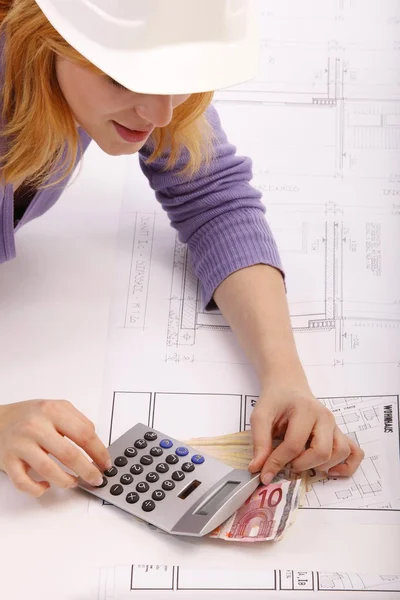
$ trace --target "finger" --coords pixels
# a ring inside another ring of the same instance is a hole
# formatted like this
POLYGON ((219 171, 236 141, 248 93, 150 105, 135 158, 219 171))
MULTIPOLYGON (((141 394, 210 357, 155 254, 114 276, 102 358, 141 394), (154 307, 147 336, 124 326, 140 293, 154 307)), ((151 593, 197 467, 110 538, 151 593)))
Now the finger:
POLYGON ((339 464, 334 467, 328 472, 328 476, 336 477, 337 476, 342 476, 347 477, 353 475, 360 465, 365 455, 364 451, 352 440, 348 437, 348 441, 350 448, 350 454, 343 464, 339 464))
POLYGON ((272 450, 272 418, 268 413, 261 410, 256 410, 252 412, 251 421, 251 427, 253 442, 253 459, 250 463, 248 468, 250 472, 255 473, 259 471, 272 450))
POLYGON ((318 467, 322 464, 327 462, 331 458, 332 454, 335 424, 333 420, 329 417, 324 416, 317 420, 313 430, 309 447, 302 453, 300 457, 292 461, 292 471, 300 473, 306 470, 314 467, 318 467))
POLYGON ((315 420, 310 418, 306 415, 299 414, 293 417, 289 422, 284 440, 272 453, 266 461, 262 469, 261 475, 261 479, 266 486, 280 470, 300 455, 304 451, 306 444, 314 425, 315 420))
POLYGON ((60 401, 51 405, 50 410, 51 419, 58 432, 71 440, 86 452, 100 469, 104 471, 112 466, 111 458, 107 449, 96 434, 94 424, 78 411, 70 402, 64 401, 60 401))
POLYGON ((65 489, 72 487, 76 484, 76 479, 72 476, 61 469, 47 454, 47 453, 36 445, 32 443, 24 445, 22 451, 19 451, 19 457, 23 459, 36 473, 46 481, 58 487, 65 489))
POLYGON ((349 439, 342 432, 338 427, 335 427, 333 438, 333 447, 332 454, 329 460, 319 466, 319 469, 323 471, 327 471, 331 468, 345 461, 349 457, 351 450, 349 443, 349 439))
POLYGON ((54 457, 89 484, 93 486, 99 486, 103 481, 103 476, 99 471, 97 467, 84 456, 80 449, 71 443, 67 438, 62 436, 49 425, 38 431, 35 438, 38 443, 43 449, 54 457))
POLYGON ((27 470, 31 467, 19 459, 15 459, 7 465, 6 472, 8 475, 15 488, 36 498, 41 497, 47 490, 50 486, 48 482, 43 481, 39 482, 34 481, 27 473, 27 470))

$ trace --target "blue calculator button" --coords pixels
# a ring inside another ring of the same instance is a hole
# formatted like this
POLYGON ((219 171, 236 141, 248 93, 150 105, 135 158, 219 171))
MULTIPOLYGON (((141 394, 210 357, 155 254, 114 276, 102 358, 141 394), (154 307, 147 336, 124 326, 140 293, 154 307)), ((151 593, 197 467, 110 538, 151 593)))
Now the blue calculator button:
POLYGON ((197 454, 191 458, 191 459, 194 464, 200 464, 204 463, 205 459, 204 456, 197 454))
POLYGON ((171 448, 173 446, 173 442, 171 440, 167 439, 162 439, 159 444, 162 448, 167 449, 171 448))
POLYGON ((186 456, 189 452, 189 450, 185 447, 178 447, 176 450, 176 455, 181 457, 186 456))

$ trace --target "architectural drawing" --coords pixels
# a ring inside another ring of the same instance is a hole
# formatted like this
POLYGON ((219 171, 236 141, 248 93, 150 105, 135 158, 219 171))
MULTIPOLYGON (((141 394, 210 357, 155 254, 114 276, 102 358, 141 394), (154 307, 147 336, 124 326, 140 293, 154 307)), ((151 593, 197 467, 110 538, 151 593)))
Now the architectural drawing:
MULTIPOLYGON (((385 336, 389 330, 396 340, 400 339, 400 304, 397 299, 400 288, 395 275, 398 262, 391 246, 392 240, 394 248, 400 245, 394 222, 388 220, 361 223, 334 220, 313 222, 301 213, 293 212, 289 223, 273 214, 271 219, 281 252, 288 283, 288 298, 293 329, 297 333, 322 333, 330 341, 332 352, 340 353, 347 349, 356 353, 366 328, 385 329, 385 336), (297 274, 302 273, 300 281, 297 274), (382 285, 377 286, 378 279, 382 285)), ((167 349, 196 345, 196 339, 208 330, 226 331, 228 327, 220 311, 204 311, 200 283, 192 270, 187 247, 176 238, 173 262, 170 309, 167 338, 167 349)), ((400 357, 400 350, 393 339, 391 356, 387 356, 388 361, 397 361, 400 357)))
MULTIPOLYGON (((254 177, 251 184, 261 192, 267 218, 278 245, 286 275, 290 316, 300 357, 314 394, 334 413, 338 426, 362 448, 366 456, 354 476, 316 483, 307 494, 305 504, 298 517, 303 526, 317 527, 333 523, 346 540, 347 527, 400 523, 400 449, 399 424, 400 360, 400 2, 396 0, 261 0, 262 53, 259 74, 252 82, 215 93, 215 105, 228 138, 237 148, 238 154, 252 158, 254 177)), ((180 439, 227 434, 249 428, 251 414, 260 393, 259 380, 220 312, 203 309, 200 285, 191 268, 186 246, 181 244, 133 157, 129 157, 121 222, 100 427, 103 439, 111 442, 139 420, 180 439)), ((366 590, 393 597, 399 593, 399 578, 350 574, 262 570, 254 598, 266 597, 264 590, 291 598, 295 589, 312 589, 322 597, 363 598, 366 590)), ((103 572, 101 598, 120 600, 135 597, 166 598, 184 585, 186 573, 197 580, 188 556, 188 566, 168 568, 146 565, 135 572, 132 585, 149 589, 131 589, 132 566, 103 572)), ((224 592, 193 590, 196 597, 248 600, 254 591, 242 591, 240 584, 224 592)), ((100 505, 98 511, 114 513, 100 505)))
POLYGON ((178 596, 185 592, 195 593, 195 597, 200 600, 208 598, 231 598, 244 599, 265 597, 265 592, 269 592, 267 597, 292 598, 293 591, 303 591, 318 592, 318 598, 333 597, 357 599, 371 596, 363 592, 379 592, 379 598, 393 598, 393 592, 400 592, 400 575, 383 575, 318 571, 272 570, 242 567, 235 569, 221 566, 217 567, 203 566, 144 564, 127 565, 100 568, 98 575, 99 587, 99 600, 124 600, 128 598, 166 598, 178 596))
MULTIPOLYGON (((399 396, 347 397, 320 398, 321 402, 331 410, 340 429, 354 440, 364 451, 365 457, 360 467, 351 478, 334 478, 316 483, 306 495, 305 509, 336 509, 391 510, 400 511, 400 466, 398 459, 400 452, 399 419, 399 396), (385 466, 389 463, 391 467, 390 478, 385 477, 385 466), (390 433, 384 431, 390 424, 390 433)), ((167 431, 178 439, 225 434, 250 429, 250 416, 257 402, 257 396, 243 396, 239 394, 196 394, 149 392, 114 392, 109 439, 109 444, 125 432, 127 419, 132 423, 140 421, 162 431, 167 431), (196 419, 183 425, 180 415, 191 410, 196 411, 196 419)))
MULTIPOLYGON (((351 349, 356 350, 360 343, 360 333, 371 327, 400 331, 400 285, 397 277, 381 279, 378 292, 378 282, 382 272, 398 273, 400 245, 398 238, 400 207, 400 85, 397 74, 400 68, 400 53, 392 51, 398 40, 396 26, 400 21, 399 5, 394 1, 385 3, 385 11, 380 12, 377 2, 330 0, 322 5, 313 0, 303 2, 268 0, 260 2, 262 38, 261 62, 258 76, 250 82, 216 93, 215 102, 228 136, 242 153, 252 158, 254 177, 252 184, 263 193, 268 218, 278 243, 287 275, 292 323, 297 335, 307 332, 322 334, 335 354, 351 349), (237 122, 247 124, 238 130, 237 122)), ((226 331, 226 324, 220 312, 204 312, 198 282, 191 269, 186 250, 176 239, 173 265, 170 319, 167 338, 167 349, 196 345, 199 335, 205 338, 209 329, 226 331)), ((400 357, 395 353, 384 359, 396 363, 400 357)))

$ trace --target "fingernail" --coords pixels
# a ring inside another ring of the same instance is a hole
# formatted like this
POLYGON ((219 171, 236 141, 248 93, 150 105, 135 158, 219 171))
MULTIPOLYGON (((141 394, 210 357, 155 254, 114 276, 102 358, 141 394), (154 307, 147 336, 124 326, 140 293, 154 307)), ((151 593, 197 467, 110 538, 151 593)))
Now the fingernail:
POLYGON ((111 459, 109 460, 107 460, 105 464, 105 470, 107 470, 111 468, 113 466, 112 463, 111 459))
POLYGON ((252 459, 248 466, 248 468, 252 468, 254 465, 256 461, 255 460, 254 458, 253 461, 252 459))
POLYGON ((101 485, 103 482, 103 477, 101 476, 97 476, 99 477, 93 478, 92 483, 92 485, 96 487, 101 485))
POLYGON ((328 476, 331 476, 336 477, 340 476, 340 473, 336 471, 328 471, 328 476))
POLYGON ((264 485, 268 485, 272 480, 274 478, 274 474, 272 473, 267 473, 263 476, 262 481, 264 485))

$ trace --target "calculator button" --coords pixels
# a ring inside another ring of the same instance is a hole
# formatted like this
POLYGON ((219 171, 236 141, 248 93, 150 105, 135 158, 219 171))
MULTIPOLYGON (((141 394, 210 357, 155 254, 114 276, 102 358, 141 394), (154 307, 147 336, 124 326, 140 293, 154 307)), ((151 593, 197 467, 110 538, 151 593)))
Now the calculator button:
POLYGON ((150 512, 155 509, 155 503, 151 500, 145 500, 142 505, 142 509, 146 512, 150 512))
POLYGON ((151 472, 147 474, 146 479, 149 483, 154 483, 158 481, 159 480, 159 476, 158 474, 154 472, 151 472))
POLYGON ((189 452, 189 450, 185 447, 178 447, 176 450, 176 455, 181 457, 186 456, 189 452))
POLYGON ((110 492, 113 496, 117 496, 121 494, 123 492, 123 488, 121 485, 117 484, 116 484, 112 486, 111 485, 110 492))
POLYGON ((175 488, 175 484, 173 481, 169 480, 165 480, 162 484, 162 488, 166 491, 170 491, 174 489, 175 488))
POLYGON ((143 467, 139 464, 135 464, 131 466, 130 471, 133 475, 138 475, 142 473, 143 471, 143 467))
POLYGON ((163 453, 163 451, 161 447, 156 446, 152 448, 151 447, 150 453, 152 456, 157 457, 161 456, 163 453))
POLYGON ((143 449, 147 447, 147 442, 143 439, 137 439, 134 444, 135 448, 139 449, 143 449))
POLYGON ((136 487, 136 490, 141 493, 147 492, 149 490, 149 486, 148 483, 144 482, 139 482, 136 487))
POLYGON ((157 438, 157 434, 155 432, 149 431, 144 434, 144 438, 148 441, 155 441, 157 438))
POLYGON ((125 449, 124 454, 129 458, 135 457, 137 454, 137 450, 133 447, 129 447, 125 449))
POLYGON ((182 464, 182 470, 185 472, 191 472, 195 469, 194 465, 190 462, 186 462, 182 464))
POLYGON ((172 473, 172 479, 173 479, 178 482, 183 480, 185 478, 185 474, 181 471, 179 470, 172 473))
POLYGON ((165 492, 161 490, 155 490, 152 495, 153 500, 159 501, 165 498, 165 492))
POLYGON ((118 472, 118 471, 115 466, 112 467, 103 472, 105 476, 106 474, 106 477, 111 477, 115 476, 118 472))
POLYGON ((133 479, 132 475, 128 474, 125 474, 121 476, 120 481, 122 484, 127 485, 132 483, 133 481, 133 479))
POLYGON ((172 454, 170 455, 168 455, 165 460, 169 464, 175 464, 179 462, 179 458, 176 455, 172 454))
POLYGON ((102 488, 106 486, 108 482, 107 478, 105 477, 103 477, 103 481, 101 485, 97 486, 94 487, 101 488, 102 488))
POLYGON ((193 456, 192 455, 191 461, 195 464, 200 464, 204 463, 205 459, 204 456, 200 455, 201 454, 197 454, 193 456))
POLYGON ((173 442, 171 440, 167 439, 164 439, 160 441, 160 446, 165 449, 168 449, 172 447, 173 446, 173 442))
POLYGON ((169 466, 165 463, 162 462, 158 464, 157 463, 156 470, 159 473, 165 473, 169 471, 169 466))
POLYGON ((152 464, 153 462, 153 458, 149 455, 143 455, 140 459, 140 463, 143 465, 147 466, 152 464))
POLYGON ((139 499, 139 495, 135 492, 130 492, 126 497, 126 501, 131 504, 132 504, 136 503, 139 499))
POLYGON ((115 465, 121 467, 126 466, 128 461, 127 462, 127 458, 123 456, 120 456, 116 458, 114 462, 115 465))

